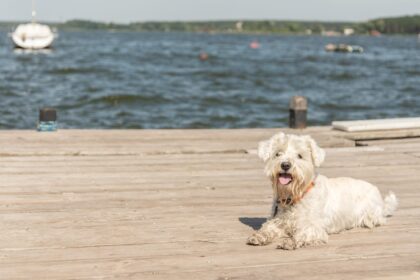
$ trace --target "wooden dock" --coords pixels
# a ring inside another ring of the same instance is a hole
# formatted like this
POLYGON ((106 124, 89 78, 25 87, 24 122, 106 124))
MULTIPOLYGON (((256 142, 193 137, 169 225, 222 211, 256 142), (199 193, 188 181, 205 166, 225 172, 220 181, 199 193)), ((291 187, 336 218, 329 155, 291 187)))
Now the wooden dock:
POLYGON ((281 129, 197 130, 72 130, 53 133, 38 133, 34 131, 0 131, 0 279, 209 279, 213 280, 238 279, 420 279, 420 137, 420 130, 367 133, 363 132, 353 133, 334 131, 329 127, 315 127, 298 132, 312 135, 327 150, 327 159, 320 172, 328 176, 350 176, 367 180, 377 185, 383 194, 393 189, 401 203, 394 217, 390 218, 388 225, 371 230, 357 229, 331 236, 329 244, 321 247, 287 251, 276 250, 274 244, 266 247, 253 247, 245 245, 246 238, 265 221, 270 209, 271 191, 268 181, 263 174, 263 164, 256 156, 257 144, 281 129))

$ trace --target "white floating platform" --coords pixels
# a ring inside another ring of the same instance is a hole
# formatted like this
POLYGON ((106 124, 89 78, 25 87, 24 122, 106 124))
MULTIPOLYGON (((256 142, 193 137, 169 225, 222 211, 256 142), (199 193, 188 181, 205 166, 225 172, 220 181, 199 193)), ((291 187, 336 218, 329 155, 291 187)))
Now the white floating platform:
POLYGON ((383 119, 371 120, 349 121, 334 121, 332 124, 333 128, 339 130, 350 132, 371 131, 386 130, 407 129, 411 129, 420 128, 420 118, 396 118, 394 119, 383 119))

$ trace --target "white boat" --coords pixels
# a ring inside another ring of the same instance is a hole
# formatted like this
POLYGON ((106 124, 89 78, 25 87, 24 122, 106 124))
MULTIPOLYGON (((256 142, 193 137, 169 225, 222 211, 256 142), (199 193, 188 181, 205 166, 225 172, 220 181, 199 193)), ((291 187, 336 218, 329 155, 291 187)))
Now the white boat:
POLYGON ((36 50, 43 49, 51 47, 52 44, 55 38, 55 34, 54 34, 49 26, 36 23, 29 23, 27 24, 22 24, 18 26, 12 35, 12 39, 16 47, 24 49, 31 49, 36 50))
POLYGON ((16 29, 11 35, 12 40, 16 47, 18 48, 36 50, 50 48, 56 36, 49 26, 40 24, 35 21, 36 13, 34 7, 34 3, 33 1, 32 18, 32 22, 25 24, 20 24, 16 29))

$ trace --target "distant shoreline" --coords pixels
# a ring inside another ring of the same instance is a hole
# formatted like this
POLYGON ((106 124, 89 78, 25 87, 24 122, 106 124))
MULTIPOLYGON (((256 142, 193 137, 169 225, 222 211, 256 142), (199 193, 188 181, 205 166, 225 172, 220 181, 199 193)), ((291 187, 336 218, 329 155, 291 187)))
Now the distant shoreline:
MULTIPOLYGON (((320 34, 329 36, 344 35, 364 35, 392 34, 407 35, 420 33, 420 15, 408 16, 388 18, 382 18, 371 20, 364 22, 333 22, 313 21, 253 20, 210 21, 175 21, 137 22, 126 24, 100 22, 84 20, 73 20, 62 23, 47 23, 52 27, 64 31, 90 31, 94 30, 132 32, 190 32, 209 33, 248 34, 272 34, 299 35, 320 34)), ((21 22, 0 22, 0 30, 7 31, 11 30, 21 22)))

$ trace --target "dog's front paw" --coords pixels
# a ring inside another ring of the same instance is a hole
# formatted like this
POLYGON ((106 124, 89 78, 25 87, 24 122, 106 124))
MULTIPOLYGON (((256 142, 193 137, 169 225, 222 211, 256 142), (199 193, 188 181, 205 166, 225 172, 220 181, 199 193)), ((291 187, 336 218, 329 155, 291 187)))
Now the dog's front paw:
POLYGON ((268 238, 264 234, 260 232, 257 232, 253 234, 247 239, 247 243, 248 245, 259 246, 265 245, 267 244, 267 240, 268 238))
POLYGON ((298 248, 296 241, 292 238, 285 238, 281 240, 277 246, 277 249, 288 250, 294 250, 298 248))

